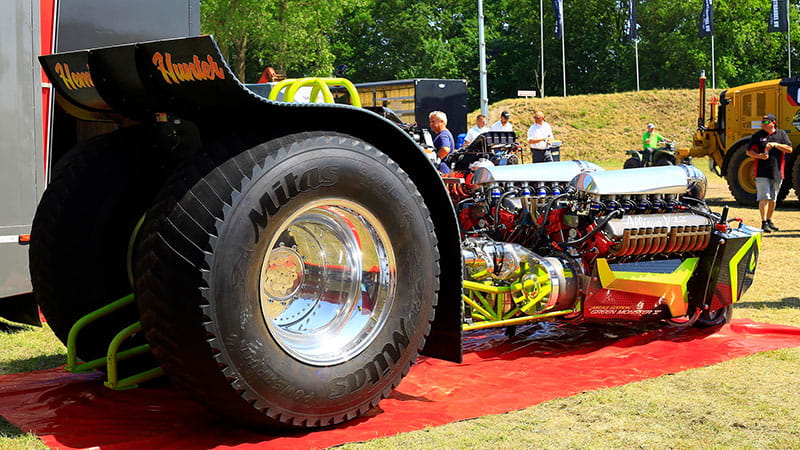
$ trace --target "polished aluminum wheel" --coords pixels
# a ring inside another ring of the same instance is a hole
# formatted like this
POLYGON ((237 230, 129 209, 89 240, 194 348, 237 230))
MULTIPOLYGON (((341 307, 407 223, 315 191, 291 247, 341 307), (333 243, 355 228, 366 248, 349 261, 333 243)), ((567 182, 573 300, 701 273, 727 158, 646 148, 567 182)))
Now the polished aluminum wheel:
POLYGON ((362 206, 350 201, 332 198, 313 202, 292 214, 275 235, 264 258, 261 269, 259 294, 262 314, 272 336, 287 353, 300 361, 314 365, 330 365, 347 361, 367 347, 384 325, 393 302, 396 280, 395 256, 386 231, 380 221, 362 206))

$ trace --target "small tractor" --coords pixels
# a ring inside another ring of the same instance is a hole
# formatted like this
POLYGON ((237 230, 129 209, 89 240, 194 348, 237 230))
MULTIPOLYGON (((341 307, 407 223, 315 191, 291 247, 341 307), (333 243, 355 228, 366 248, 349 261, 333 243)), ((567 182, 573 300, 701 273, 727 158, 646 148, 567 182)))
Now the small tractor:
POLYGON ((746 155, 750 136, 761 128, 761 117, 771 112, 778 118, 777 127, 787 131, 795 150, 785 156, 784 179, 779 196, 779 201, 785 200, 792 187, 800 197, 800 161, 797 157, 800 140, 800 77, 785 78, 748 84, 723 90, 718 98, 713 96, 709 102, 710 115, 706 121, 706 107, 705 76, 701 74, 698 126, 690 149, 680 149, 682 157, 709 157, 711 170, 719 176, 726 178, 731 193, 740 205, 753 207, 757 204, 753 160, 746 155))

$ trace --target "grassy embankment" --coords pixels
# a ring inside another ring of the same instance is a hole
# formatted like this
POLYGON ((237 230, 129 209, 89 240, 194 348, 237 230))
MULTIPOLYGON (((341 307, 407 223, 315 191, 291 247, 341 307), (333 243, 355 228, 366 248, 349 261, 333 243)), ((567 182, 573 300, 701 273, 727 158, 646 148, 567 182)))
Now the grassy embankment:
MULTIPOLYGON (((511 120, 521 142, 525 142, 528 127, 533 123, 533 115, 536 110, 541 110, 545 113, 546 121, 553 127, 555 139, 563 141, 562 159, 583 159, 606 162, 623 161, 625 149, 640 149, 642 135, 648 122, 656 124, 658 133, 668 139, 674 139, 680 147, 690 147, 692 134, 696 127, 699 100, 697 90, 659 90, 613 94, 583 95, 564 97, 547 97, 543 99, 507 99, 489 106, 489 124, 499 119, 501 111, 508 110, 513 114, 511 120)), ((472 126, 477 112, 469 114, 468 123, 472 126)))
MULTIPOLYGON (((546 402, 520 411, 474 419, 343 447, 375 449, 396 448, 714 448, 800 448, 800 348, 761 353, 711 366, 546 402)), ((502 109, 510 110, 518 131, 524 135, 536 109, 543 109, 558 138, 564 141, 564 159, 581 158, 619 167, 624 158, 624 149, 638 148, 645 123, 654 121, 663 135, 687 146, 695 124, 697 99, 694 91, 680 90, 525 100, 512 98, 490 106, 490 120, 496 121, 502 109)), ((793 193, 774 218, 783 231, 765 236, 755 284, 735 308, 734 317, 764 322, 800 326, 800 291, 795 278, 800 271, 800 260, 797 255, 800 244, 800 206, 793 193)), ((0 375, 52 367, 64 363, 65 349, 46 328, 14 330, 0 336, 0 375)), ((708 196, 714 210, 726 205, 732 206, 731 216, 742 217, 749 223, 759 224, 757 209, 736 207, 723 180, 708 174, 710 185, 708 196)), ((0 420, 0 448, 20 449, 42 447, 39 440, 0 420)), ((694 162, 700 167, 707 167, 704 159, 694 162)))

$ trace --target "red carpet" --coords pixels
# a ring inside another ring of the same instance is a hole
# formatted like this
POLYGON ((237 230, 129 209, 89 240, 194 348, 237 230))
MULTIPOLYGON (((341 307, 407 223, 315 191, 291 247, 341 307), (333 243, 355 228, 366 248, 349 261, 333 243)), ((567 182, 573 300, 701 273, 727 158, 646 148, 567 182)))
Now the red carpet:
POLYGON ((683 330, 672 328, 641 333, 622 327, 574 326, 538 324, 524 329, 511 340, 496 331, 466 337, 464 363, 460 365, 422 358, 391 396, 364 418, 330 429, 295 435, 265 435, 242 429, 216 419, 195 403, 163 386, 146 387, 130 391, 114 392, 103 387, 97 375, 72 375, 61 368, 0 377, 0 415, 23 430, 35 432, 48 446, 63 448, 208 448, 236 446, 240 448, 322 448, 347 442, 361 441, 469 418, 524 408, 551 399, 704 366, 762 351, 800 346, 800 328, 754 323, 748 320, 735 320, 732 324, 716 331, 683 330))

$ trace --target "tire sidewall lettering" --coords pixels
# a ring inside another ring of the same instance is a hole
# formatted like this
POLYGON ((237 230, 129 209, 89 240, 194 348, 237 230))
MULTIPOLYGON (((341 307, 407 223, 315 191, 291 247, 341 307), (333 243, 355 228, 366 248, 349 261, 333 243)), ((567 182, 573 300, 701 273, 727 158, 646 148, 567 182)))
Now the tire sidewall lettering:
POLYGON ((424 293, 434 291, 434 276, 420 276, 419 271, 431 272, 435 262, 432 250, 421 245, 417 237, 428 232, 413 197, 401 180, 386 165, 377 166, 374 158, 349 148, 329 144, 323 149, 313 148, 287 155, 276 152, 274 161, 268 157, 264 164, 255 166, 251 178, 243 183, 242 189, 218 229, 218 240, 210 267, 209 293, 214 299, 208 312, 217 336, 222 336, 224 360, 239 362, 229 368, 237 379, 257 392, 274 392, 292 400, 286 405, 272 405, 307 414, 335 414, 320 404, 321 400, 336 399, 337 405, 351 407, 377 396, 386 389, 386 380, 393 379, 409 364, 408 355, 415 354, 424 338, 420 330, 432 317, 419 318, 424 304, 431 305, 432 298, 424 299, 424 293), (257 286, 264 255, 274 234, 294 211, 317 198, 336 197, 338 193, 360 203, 382 221, 391 220, 387 231, 398 261, 416 261, 420 266, 397 268, 397 294, 385 325, 377 334, 373 344, 350 361, 324 368, 307 365, 287 355, 272 337, 262 315, 257 286), (226 270, 236 272, 231 278, 213 276, 226 270), (227 301, 238 301, 239 308, 220 307, 227 301), (365 390, 371 391, 368 396, 362 395, 365 390))

